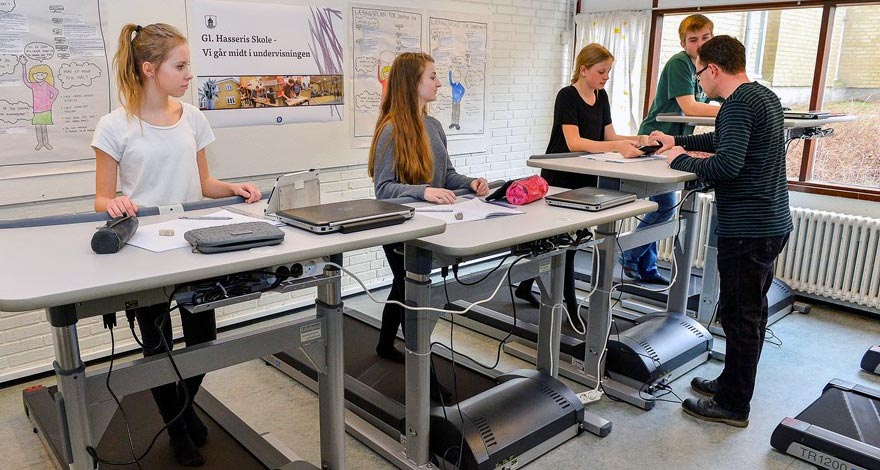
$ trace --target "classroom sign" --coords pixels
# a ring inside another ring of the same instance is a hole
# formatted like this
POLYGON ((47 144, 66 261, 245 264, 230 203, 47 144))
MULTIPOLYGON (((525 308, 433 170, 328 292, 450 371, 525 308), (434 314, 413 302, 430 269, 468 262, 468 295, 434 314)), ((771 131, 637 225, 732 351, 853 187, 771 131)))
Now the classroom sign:
POLYGON ((344 91, 342 46, 340 40, 343 24, 342 11, 328 7, 226 2, 198 0, 193 2, 189 17, 189 35, 193 70, 196 75, 193 88, 194 100, 214 127, 332 121, 342 121, 344 91))

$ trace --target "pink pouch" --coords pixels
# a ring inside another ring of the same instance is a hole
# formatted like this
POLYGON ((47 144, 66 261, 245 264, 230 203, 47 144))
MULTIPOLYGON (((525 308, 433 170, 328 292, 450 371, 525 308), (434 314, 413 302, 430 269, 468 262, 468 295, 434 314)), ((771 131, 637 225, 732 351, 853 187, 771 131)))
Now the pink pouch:
POLYGON ((513 182, 508 188, 506 194, 506 198, 509 203, 515 205, 524 205, 544 197, 549 190, 549 186, 545 179, 538 175, 533 176, 513 182))

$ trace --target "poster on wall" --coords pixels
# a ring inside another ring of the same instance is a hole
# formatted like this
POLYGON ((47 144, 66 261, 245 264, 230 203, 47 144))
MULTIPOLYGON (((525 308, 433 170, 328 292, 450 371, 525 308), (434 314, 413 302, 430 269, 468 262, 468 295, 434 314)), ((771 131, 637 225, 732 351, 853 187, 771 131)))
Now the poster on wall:
POLYGON ((353 51, 352 60, 353 72, 352 76, 353 116, 353 145, 359 147, 369 146, 379 114, 381 100, 387 85, 387 78, 394 60, 402 52, 422 52, 422 28, 423 14, 411 10, 359 7, 352 7, 352 37, 353 51))
POLYGON ((63 2, 44 0, 0 0, 0 145, 4 149, 0 156, 0 179, 94 170, 94 154, 90 147, 91 138, 98 119, 109 111, 110 95, 106 55, 98 21, 97 3, 93 0, 71 0, 63 2))
POLYGON ((342 33, 343 19, 341 10, 320 6, 302 6, 197 0, 192 2, 188 23, 193 71, 196 75, 193 81, 194 102, 202 109, 213 127, 336 121, 342 120, 344 94, 342 33))
POLYGON ((437 75, 442 84, 437 96, 437 100, 429 105, 429 113, 443 123, 447 136, 484 134, 486 87, 488 28, 488 20, 475 21, 474 15, 452 14, 447 13, 437 14, 429 12, 428 31, 430 44, 429 52, 434 59, 437 75))

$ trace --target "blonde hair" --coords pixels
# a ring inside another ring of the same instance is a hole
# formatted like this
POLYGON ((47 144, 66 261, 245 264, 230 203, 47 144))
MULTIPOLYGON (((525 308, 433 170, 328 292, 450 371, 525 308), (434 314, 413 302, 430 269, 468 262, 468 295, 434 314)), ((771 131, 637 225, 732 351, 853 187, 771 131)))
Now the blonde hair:
POLYGON ((714 27, 714 23, 707 17, 701 14, 694 14, 683 19, 679 26, 678 31, 680 37, 680 41, 684 42, 687 33, 698 31, 708 26, 710 33, 713 33, 714 27))
POLYGON ((608 49, 601 45, 596 43, 592 43, 583 47, 579 52, 576 58, 571 84, 574 85, 577 81, 579 79, 581 67, 589 68, 597 64, 605 61, 609 59, 613 61, 614 57, 608 49))
POLYGON ((399 181, 405 184, 423 184, 432 182, 434 171, 434 160, 423 119, 426 112, 426 106, 419 109, 418 88, 420 80, 428 62, 433 63, 433 59, 428 53, 401 53, 393 62, 388 79, 388 90, 381 103, 380 112, 370 150, 370 156, 368 164, 368 173, 372 178, 376 166, 377 150, 377 141, 386 125, 391 125, 394 144, 394 165, 399 181))
POLYGON ((54 86, 54 79, 52 70, 47 64, 42 64, 31 67, 28 72, 28 78, 30 82, 37 82, 34 78, 34 73, 46 73, 45 82, 50 85, 54 86))
POLYGON ((126 24, 121 30, 118 42, 118 49, 113 60, 116 71, 119 98, 129 116, 138 116, 143 98, 144 77, 142 71, 142 64, 149 61, 157 68, 166 60, 171 50, 180 45, 186 43, 186 39, 175 27, 161 23, 155 23, 143 27, 133 24, 126 24))

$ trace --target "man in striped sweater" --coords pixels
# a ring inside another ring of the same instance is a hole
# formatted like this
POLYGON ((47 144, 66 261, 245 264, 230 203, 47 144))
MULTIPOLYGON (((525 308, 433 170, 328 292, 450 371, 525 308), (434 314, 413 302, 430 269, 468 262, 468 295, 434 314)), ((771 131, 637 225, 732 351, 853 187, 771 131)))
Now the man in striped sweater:
POLYGON ((689 136, 669 136, 660 132, 650 134, 667 148, 666 159, 673 169, 692 172, 714 185, 717 209, 718 263, 720 286, 718 317, 726 336, 726 357, 724 369, 717 379, 696 378, 690 383, 693 390, 710 398, 697 400, 689 398, 683 402, 683 411, 698 418, 741 427, 747 426, 758 363, 763 345, 768 314, 767 293, 772 284, 775 259, 784 246, 792 229, 786 178, 783 112, 779 98, 772 91, 748 78, 745 72, 745 49, 739 41, 729 36, 716 36, 699 48, 696 77, 709 97, 725 99, 715 122, 715 132, 689 136), (712 156, 690 155, 686 151, 710 152, 712 156))

